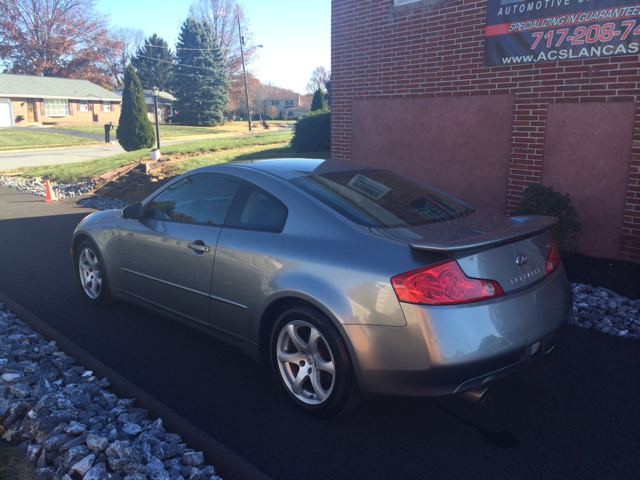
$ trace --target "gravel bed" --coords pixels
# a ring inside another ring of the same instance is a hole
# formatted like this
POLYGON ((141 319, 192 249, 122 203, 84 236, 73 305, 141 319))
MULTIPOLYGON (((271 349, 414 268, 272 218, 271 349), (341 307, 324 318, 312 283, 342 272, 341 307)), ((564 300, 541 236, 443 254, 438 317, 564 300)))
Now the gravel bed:
POLYGON ((121 210, 133 202, 117 199, 112 199, 101 197, 93 196, 95 197, 84 198, 77 202, 77 204, 88 208, 92 208, 98 210, 121 210))
MULTIPOLYGON (((25 193, 46 197, 45 183, 31 179, 27 180, 8 176, 0 176, 0 185, 12 188, 25 193)), ((76 203, 82 206, 99 210, 120 210, 133 202, 117 199, 111 199, 96 196, 82 199, 76 203)), ((67 198, 85 194, 90 192, 96 185, 92 182, 73 184, 61 184, 52 182, 51 184, 57 198, 67 198)))
POLYGON ((640 299, 634 300, 618 295, 609 289, 581 284, 571 284, 574 304, 572 313, 567 323, 583 328, 596 330, 607 334, 640 340, 640 299))
MULTIPOLYGON (((45 183, 32 179, 24 179, 8 176, 0 176, 0 185, 10 187, 22 192, 36 195, 46 197, 45 183)), ((65 198, 72 197, 88 193, 94 186, 92 182, 73 184, 54 183, 50 183, 57 198, 65 198)))
POLYGON ((204 454, 188 448, 179 435, 166 432, 161 419, 149 420, 145 409, 136 408, 134 399, 121 399, 109 392, 107 378, 100 379, 76 364, 76 360, 58 349, 54 342, 48 342, 8 311, 4 311, 4 305, 0 303, 0 428, 0 441, 12 441, 37 468, 33 477, 37 480, 146 480, 220 480, 214 466, 204 465, 204 454))

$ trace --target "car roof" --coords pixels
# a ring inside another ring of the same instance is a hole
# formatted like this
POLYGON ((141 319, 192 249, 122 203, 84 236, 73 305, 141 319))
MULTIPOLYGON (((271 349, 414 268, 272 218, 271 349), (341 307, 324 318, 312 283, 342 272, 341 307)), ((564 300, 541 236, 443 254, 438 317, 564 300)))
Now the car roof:
POLYGON ((226 165, 236 165, 242 167, 265 172, 286 180, 298 177, 341 171, 366 170, 380 168, 353 161, 349 161, 336 159, 327 159, 282 158, 278 159, 255 160, 234 162, 226 165))

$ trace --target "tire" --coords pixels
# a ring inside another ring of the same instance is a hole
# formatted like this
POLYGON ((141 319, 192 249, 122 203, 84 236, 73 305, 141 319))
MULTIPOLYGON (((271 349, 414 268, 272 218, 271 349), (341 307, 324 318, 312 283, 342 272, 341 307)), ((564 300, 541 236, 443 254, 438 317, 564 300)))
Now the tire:
POLYGON ((104 270, 104 262, 98 249, 92 241, 88 240, 84 240, 80 245, 75 256, 75 267, 77 276, 82 290, 86 299, 91 303, 95 305, 108 305, 111 301, 111 297, 109 292, 107 279, 104 270))
POLYGON ((269 354, 273 372, 277 380, 296 407, 308 414, 317 417, 327 418, 347 412, 359 404, 361 399, 353 367, 344 342, 328 318, 314 309, 304 306, 299 306, 286 311, 277 320, 272 331, 269 354))

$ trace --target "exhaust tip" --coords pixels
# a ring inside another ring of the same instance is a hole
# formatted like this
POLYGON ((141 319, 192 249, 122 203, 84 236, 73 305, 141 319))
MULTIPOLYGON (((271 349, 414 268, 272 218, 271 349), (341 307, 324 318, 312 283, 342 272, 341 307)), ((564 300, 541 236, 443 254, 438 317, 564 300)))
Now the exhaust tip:
POLYGON ((489 387, 480 387, 475 389, 469 390, 458 395, 462 398, 466 400, 476 404, 480 404, 484 402, 486 398, 489 387))

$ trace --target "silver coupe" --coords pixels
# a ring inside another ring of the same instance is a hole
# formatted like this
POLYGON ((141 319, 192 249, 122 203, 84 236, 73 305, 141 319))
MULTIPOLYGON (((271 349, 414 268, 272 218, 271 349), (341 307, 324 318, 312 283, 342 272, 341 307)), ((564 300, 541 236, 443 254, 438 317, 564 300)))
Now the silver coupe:
POLYGON ((121 211, 96 212, 83 219, 72 236, 72 262, 84 295, 93 304, 104 304, 113 299, 137 303, 217 336, 270 365, 277 380, 296 407, 315 416, 332 416, 353 408, 363 397, 406 396, 437 396, 459 394, 481 400, 489 383, 553 349, 556 332, 572 308, 570 285, 549 231, 558 220, 550 217, 508 217, 481 212, 437 190, 392 171, 344 160, 277 159, 214 165, 184 173, 140 203, 133 203, 121 211))

